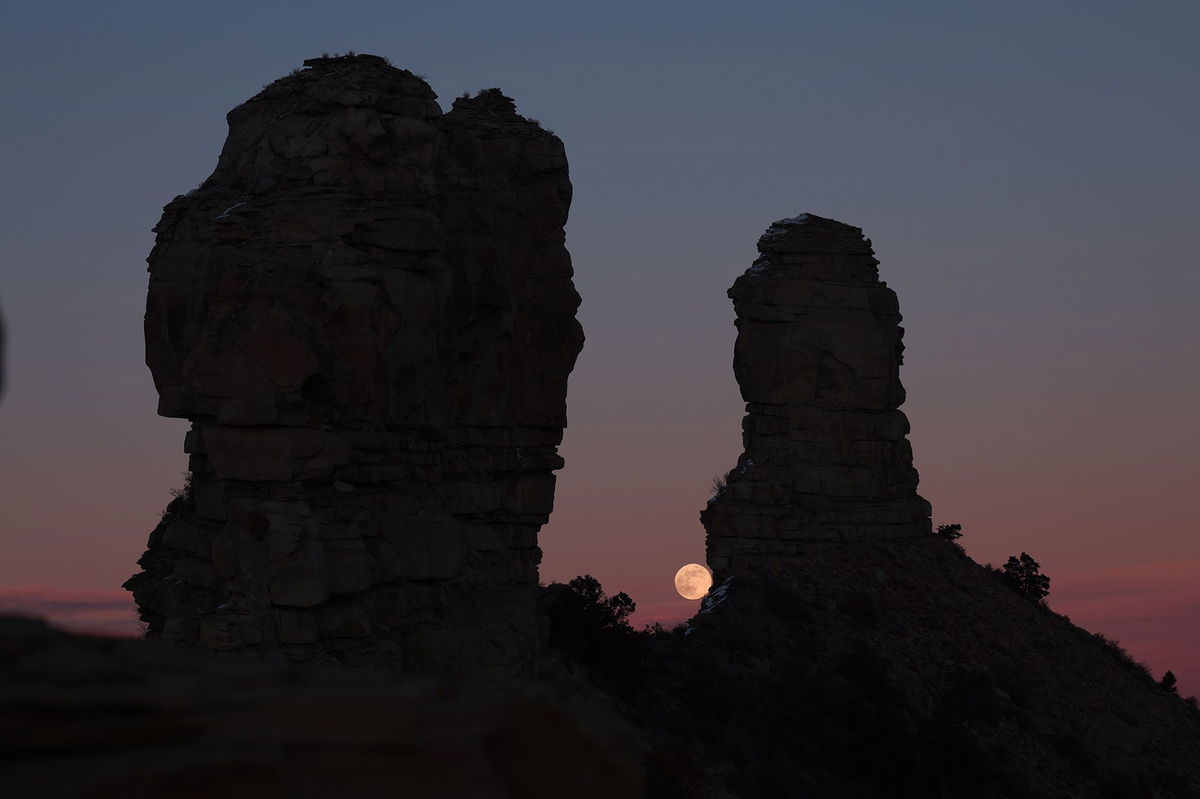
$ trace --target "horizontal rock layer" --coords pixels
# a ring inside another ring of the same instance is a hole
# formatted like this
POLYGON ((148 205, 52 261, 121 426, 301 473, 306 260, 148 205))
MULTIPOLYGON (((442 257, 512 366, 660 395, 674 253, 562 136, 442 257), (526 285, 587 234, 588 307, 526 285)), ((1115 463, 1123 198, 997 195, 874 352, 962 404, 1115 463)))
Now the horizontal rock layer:
POLYGON ((572 191, 561 140, 516 113, 513 102, 494 89, 458 99, 444 115, 425 81, 374 56, 313 59, 229 113, 229 136, 212 177, 165 208, 152 254, 145 326, 147 357, 160 397, 159 414, 189 419, 190 484, 154 531, 131 586, 151 635, 212 649, 280 653, 297 660, 388 663, 416 670, 524 670, 536 649, 537 532, 551 511, 568 376, 583 342, 564 231, 572 191))
POLYGON ((910 427, 899 407, 906 397, 898 375, 903 349, 897 295, 878 278, 877 259, 860 229, 807 213, 772 224, 758 242, 760 256, 729 290, 737 314, 734 372, 748 409, 743 422, 744 453, 701 515, 708 534, 708 561, 717 573, 770 565, 798 552, 805 541, 912 538, 930 532, 930 505, 916 494, 918 478, 906 436, 910 427))

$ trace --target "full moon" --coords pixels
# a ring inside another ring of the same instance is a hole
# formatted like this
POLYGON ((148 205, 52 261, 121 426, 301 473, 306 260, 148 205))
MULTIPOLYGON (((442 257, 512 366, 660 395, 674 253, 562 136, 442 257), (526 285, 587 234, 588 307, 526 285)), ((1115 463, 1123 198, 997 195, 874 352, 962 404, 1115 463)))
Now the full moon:
POLYGON ((710 571, 703 565, 692 563, 680 568, 674 577, 674 584, 677 591, 684 599, 697 600, 702 598, 712 586, 712 577, 710 571))

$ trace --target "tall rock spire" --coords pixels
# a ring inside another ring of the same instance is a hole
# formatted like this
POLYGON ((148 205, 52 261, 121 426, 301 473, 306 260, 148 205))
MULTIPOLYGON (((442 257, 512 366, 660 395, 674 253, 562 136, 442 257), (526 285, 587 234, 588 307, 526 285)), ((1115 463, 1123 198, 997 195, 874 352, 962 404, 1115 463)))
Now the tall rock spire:
POLYGON ((568 377, 583 342, 564 231, 572 192, 562 143, 495 89, 461 99, 444 115, 426 81, 373 55, 312 59, 229 113, 229 134, 213 176, 165 208, 152 252, 145 324, 147 357, 160 397, 159 414, 189 419, 190 484, 154 531, 130 586, 150 635, 215 650, 245 650, 302 661, 388 664, 420 671, 525 671, 537 648, 538 531, 551 512, 568 377))
POLYGON ((898 375, 903 349, 897 296, 879 279, 876 258, 861 229, 808 213, 772 224, 758 242, 760 255, 729 291, 736 313, 735 375, 748 410, 743 422, 744 453, 701 515, 707 534, 708 562, 719 577, 745 569, 772 569, 799 553, 806 542, 909 538, 930 532, 930 505, 916 493, 918 477, 913 465, 906 416, 898 409, 906 397, 898 375))

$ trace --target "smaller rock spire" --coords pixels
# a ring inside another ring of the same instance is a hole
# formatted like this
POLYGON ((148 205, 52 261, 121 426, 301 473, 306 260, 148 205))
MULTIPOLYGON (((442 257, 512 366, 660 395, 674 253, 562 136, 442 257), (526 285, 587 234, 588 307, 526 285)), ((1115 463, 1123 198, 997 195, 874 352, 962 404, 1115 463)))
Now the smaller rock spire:
POLYGON ((743 422, 744 452, 725 484, 700 515, 707 531, 708 562, 718 574, 749 568, 769 567, 798 552, 804 542, 908 538, 930 533, 930 504, 916 494, 918 475, 913 467, 907 418, 898 409, 906 397, 898 375, 903 349, 897 296, 878 276, 877 261, 860 228, 806 213, 773 223, 758 241, 759 256, 728 292, 736 309, 735 375, 748 410, 743 422))

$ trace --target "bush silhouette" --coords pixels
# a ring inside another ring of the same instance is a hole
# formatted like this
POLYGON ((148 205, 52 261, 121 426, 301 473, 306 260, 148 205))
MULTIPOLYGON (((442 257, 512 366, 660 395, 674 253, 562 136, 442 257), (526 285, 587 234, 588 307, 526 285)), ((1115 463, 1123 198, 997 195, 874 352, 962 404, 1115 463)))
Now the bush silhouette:
POLYGON ((1102 649, 1123 668, 1135 674, 1144 681, 1155 682, 1149 670, 1146 665, 1134 659, 1120 644, 1117 640, 1108 637, 1101 633, 1092 633, 1091 638, 1101 645, 1102 649))
POLYGON ((174 488, 168 489, 168 493, 174 498, 183 500, 187 502, 191 500, 193 495, 193 474, 190 470, 182 473, 183 479, 183 484, 181 488, 174 488))
POLYGON ((1177 682, 1177 677, 1168 669, 1164 674, 1159 684, 1163 689, 1173 693, 1178 693, 1177 682))
POLYGON ((589 574, 573 578, 568 584, 554 583, 544 589, 543 606, 549 621, 549 645, 588 668, 598 680, 622 692, 632 687, 639 676, 648 636, 639 635, 627 620, 636 608, 635 602, 623 591, 610 596, 606 595, 599 581, 589 574))
POLYGON ((934 533, 948 541, 954 542, 962 537, 961 524, 940 524, 934 533))
POLYGON ((1003 578, 1018 592, 1040 603, 1049 594, 1050 578, 1040 573, 1040 565, 1028 553, 1022 552, 1019 557, 1011 555, 1003 567, 1003 578))

